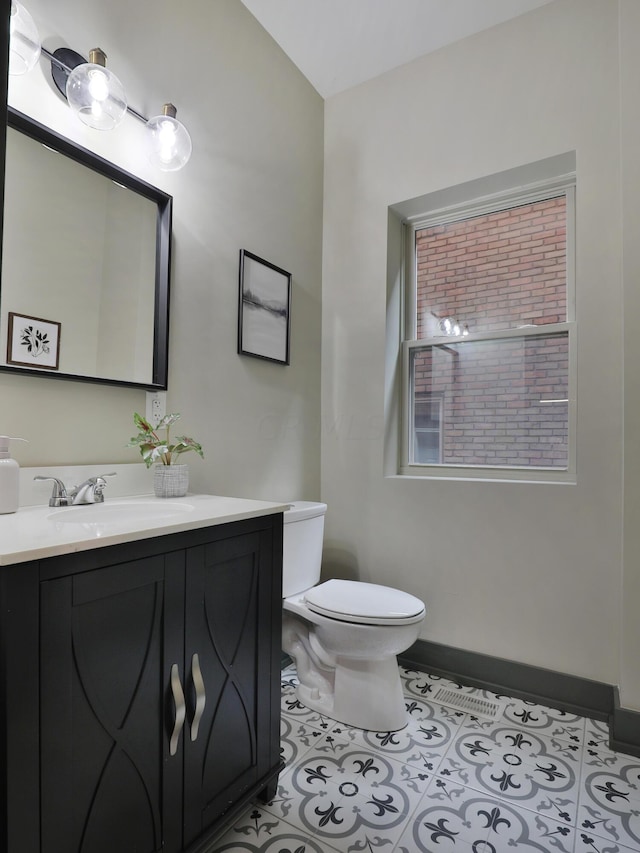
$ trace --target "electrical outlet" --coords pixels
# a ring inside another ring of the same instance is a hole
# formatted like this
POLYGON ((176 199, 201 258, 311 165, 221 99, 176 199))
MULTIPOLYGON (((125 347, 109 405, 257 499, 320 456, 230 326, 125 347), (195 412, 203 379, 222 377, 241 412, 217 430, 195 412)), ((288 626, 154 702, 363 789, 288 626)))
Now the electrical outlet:
POLYGON ((146 419, 152 426, 156 426, 166 413, 166 392, 154 391, 148 391, 146 394, 146 419))

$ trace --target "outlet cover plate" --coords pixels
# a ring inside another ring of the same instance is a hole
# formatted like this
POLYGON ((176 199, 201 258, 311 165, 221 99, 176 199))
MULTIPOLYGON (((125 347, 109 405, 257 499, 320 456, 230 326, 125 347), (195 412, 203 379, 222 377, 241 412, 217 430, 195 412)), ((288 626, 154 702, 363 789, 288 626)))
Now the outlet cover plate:
POLYGON ((156 426, 161 419, 166 415, 166 392, 154 391, 146 391, 146 410, 145 415, 146 419, 152 426, 156 426))

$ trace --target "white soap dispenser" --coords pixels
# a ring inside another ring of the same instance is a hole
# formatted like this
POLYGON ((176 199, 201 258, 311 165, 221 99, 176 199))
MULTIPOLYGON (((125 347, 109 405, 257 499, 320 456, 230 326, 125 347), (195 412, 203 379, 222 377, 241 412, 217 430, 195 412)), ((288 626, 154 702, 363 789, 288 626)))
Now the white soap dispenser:
POLYGON ((14 439, 7 436, 0 436, 0 514, 12 513, 17 511, 19 502, 19 466, 17 462, 10 457, 9 448, 9 442, 13 440, 27 441, 24 439, 14 439))

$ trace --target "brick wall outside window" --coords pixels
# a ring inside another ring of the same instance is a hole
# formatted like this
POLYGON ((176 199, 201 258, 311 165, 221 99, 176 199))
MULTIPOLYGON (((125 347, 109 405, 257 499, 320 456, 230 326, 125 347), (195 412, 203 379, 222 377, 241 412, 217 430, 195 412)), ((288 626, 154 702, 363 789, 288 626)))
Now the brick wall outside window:
MULTIPOLYGON (((568 397, 568 335, 495 339, 488 341, 449 342, 443 337, 441 345, 413 351, 414 401, 427 400, 434 394, 442 398, 441 462, 465 465, 566 467, 568 454, 568 404, 560 401, 568 397)), ((566 199, 562 196, 448 224, 425 227, 416 232, 417 290, 417 338, 440 334, 435 317, 453 316, 472 333, 562 322, 567 319, 566 291, 566 199)))

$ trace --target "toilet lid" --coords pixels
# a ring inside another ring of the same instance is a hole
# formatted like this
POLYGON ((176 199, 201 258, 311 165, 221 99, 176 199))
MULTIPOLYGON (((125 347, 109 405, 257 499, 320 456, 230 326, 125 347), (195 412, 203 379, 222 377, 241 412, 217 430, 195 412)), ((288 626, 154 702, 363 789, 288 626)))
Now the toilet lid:
POLYGON ((369 583, 333 579, 320 584, 305 593, 305 602, 310 610, 319 614, 345 621, 357 623, 386 625, 411 624, 424 618, 425 607, 421 600, 409 594, 393 588, 369 583))

